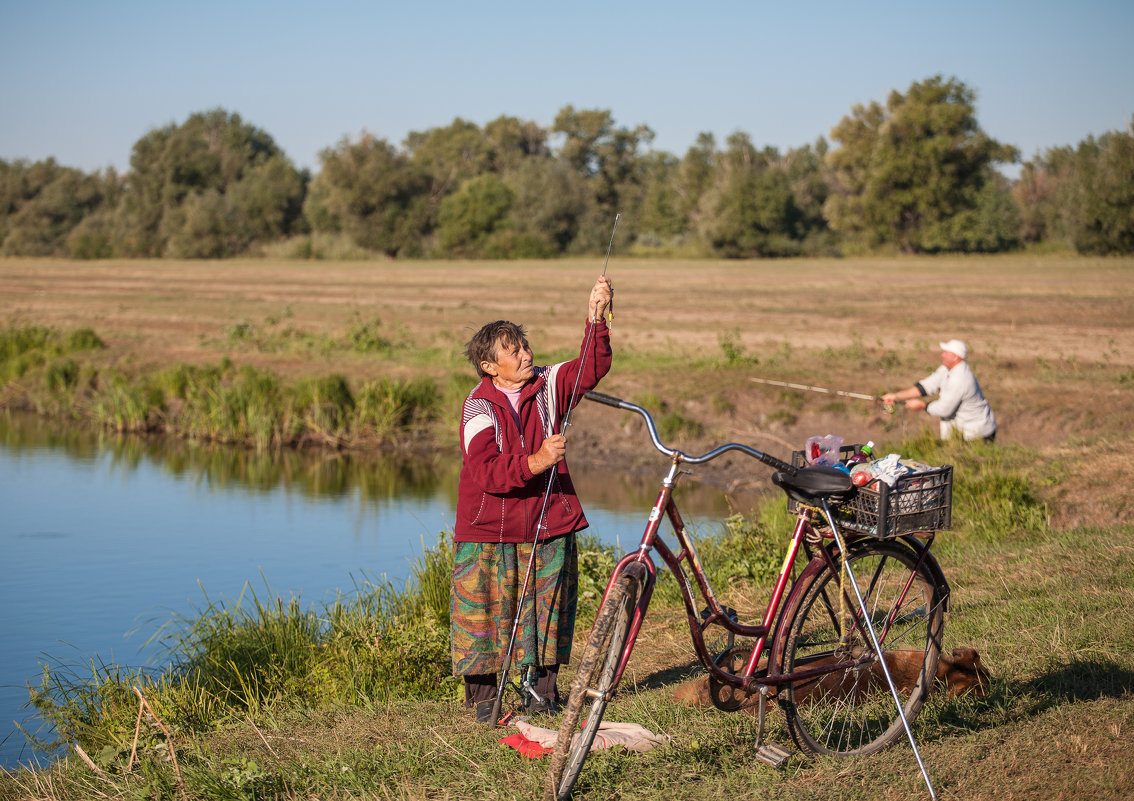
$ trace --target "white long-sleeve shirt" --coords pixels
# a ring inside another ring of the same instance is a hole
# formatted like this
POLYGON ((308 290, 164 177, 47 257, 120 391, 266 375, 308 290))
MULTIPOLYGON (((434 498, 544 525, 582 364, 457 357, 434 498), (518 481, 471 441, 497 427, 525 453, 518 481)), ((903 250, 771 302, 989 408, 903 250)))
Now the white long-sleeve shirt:
POLYGON ((942 365, 931 375, 916 384, 922 396, 937 394, 938 398, 927 405, 926 410, 929 414, 940 417, 940 435, 943 440, 953 436, 955 431, 959 432, 965 440, 981 439, 992 435, 997 427, 994 415, 974 375, 966 361, 961 361, 951 369, 942 365))

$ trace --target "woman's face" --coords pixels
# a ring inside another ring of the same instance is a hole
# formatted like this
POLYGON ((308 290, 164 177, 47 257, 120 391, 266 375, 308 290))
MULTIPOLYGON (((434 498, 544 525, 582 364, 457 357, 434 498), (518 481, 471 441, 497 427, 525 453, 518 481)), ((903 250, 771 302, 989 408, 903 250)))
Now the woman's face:
POLYGON ((517 344, 507 345, 502 341, 497 341, 495 361, 485 361, 481 363, 482 370, 491 376, 494 384, 509 389, 515 389, 524 385, 533 376, 533 354, 526 340, 517 344))

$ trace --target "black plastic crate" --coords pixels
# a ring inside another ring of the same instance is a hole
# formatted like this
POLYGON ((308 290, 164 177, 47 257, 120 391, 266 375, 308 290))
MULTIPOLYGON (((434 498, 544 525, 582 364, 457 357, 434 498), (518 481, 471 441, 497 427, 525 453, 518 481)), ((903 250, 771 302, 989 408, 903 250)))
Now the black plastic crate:
MULTIPOLYGON (((879 538, 887 538, 915 532, 928 532, 951 528, 952 475, 954 470, 950 464, 902 476, 893 488, 881 481, 874 481, 871 485, 859 487, 857 492, 849 501, 831 509, 840 527, 879 538)), ((845 445, 840 448, 840 459, 844 464, 862 445, 845 445)), ((801 449, 792 453, 792 465, 799 467, 805 466, 804 454, 801 449)), ((800 505, 789 497, 788 512, 796 513, 800 505)))

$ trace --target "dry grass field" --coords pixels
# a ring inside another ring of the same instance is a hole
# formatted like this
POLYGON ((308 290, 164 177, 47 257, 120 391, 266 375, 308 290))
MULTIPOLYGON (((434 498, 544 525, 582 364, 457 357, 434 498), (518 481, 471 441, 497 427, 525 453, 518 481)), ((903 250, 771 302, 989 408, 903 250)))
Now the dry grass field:
MULTIPOLYGON (((623 260, 615 257, 607 270, 617 290, 617 346, 643 351, 716 349, 720 335, 734 333, 738 343, 753 351, 766 347, 845 347, 853 338, 899 351, 922 349, 928 359, 941 336, 966 338, 980 360, 1029 360, 1039 357, 1134 362, 1134 260, 1069 257, 921 257, 829 260, 693 261, 623 260)), ((570 343, 585 312, 586 292, 602 265, 596 261, 487 262, 91 261, 0 260, 0 318, 9 324, 26 321, 63 326, 90 325, 124 353, 160 361, 216 357, 226 328, 241 321, 257 325, 278 317, 298 329, 316 333, 342 332, 356 316, 407 326, 419 344, 459 345, 468 332, 488 320, 505 317, 526 323, 536 345, 563 347, 570 343)))

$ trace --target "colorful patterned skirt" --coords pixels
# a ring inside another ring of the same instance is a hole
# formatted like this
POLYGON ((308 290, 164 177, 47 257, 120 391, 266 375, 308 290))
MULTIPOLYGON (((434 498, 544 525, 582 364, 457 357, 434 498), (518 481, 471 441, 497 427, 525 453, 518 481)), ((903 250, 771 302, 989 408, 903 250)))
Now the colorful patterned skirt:
MULTIPOLYGON (((451 637, 453 676, 496 673, 500 670, 510 637, 518 600, 532 552, 532 543, 494 543, 456 542, 451 597, 451 637)), ((565 664, 569 662, 576 614, 578 570, 577 551, 574 533, 542 541, 537 547, 532 581, 529 585, 511 666, 565 664)))

